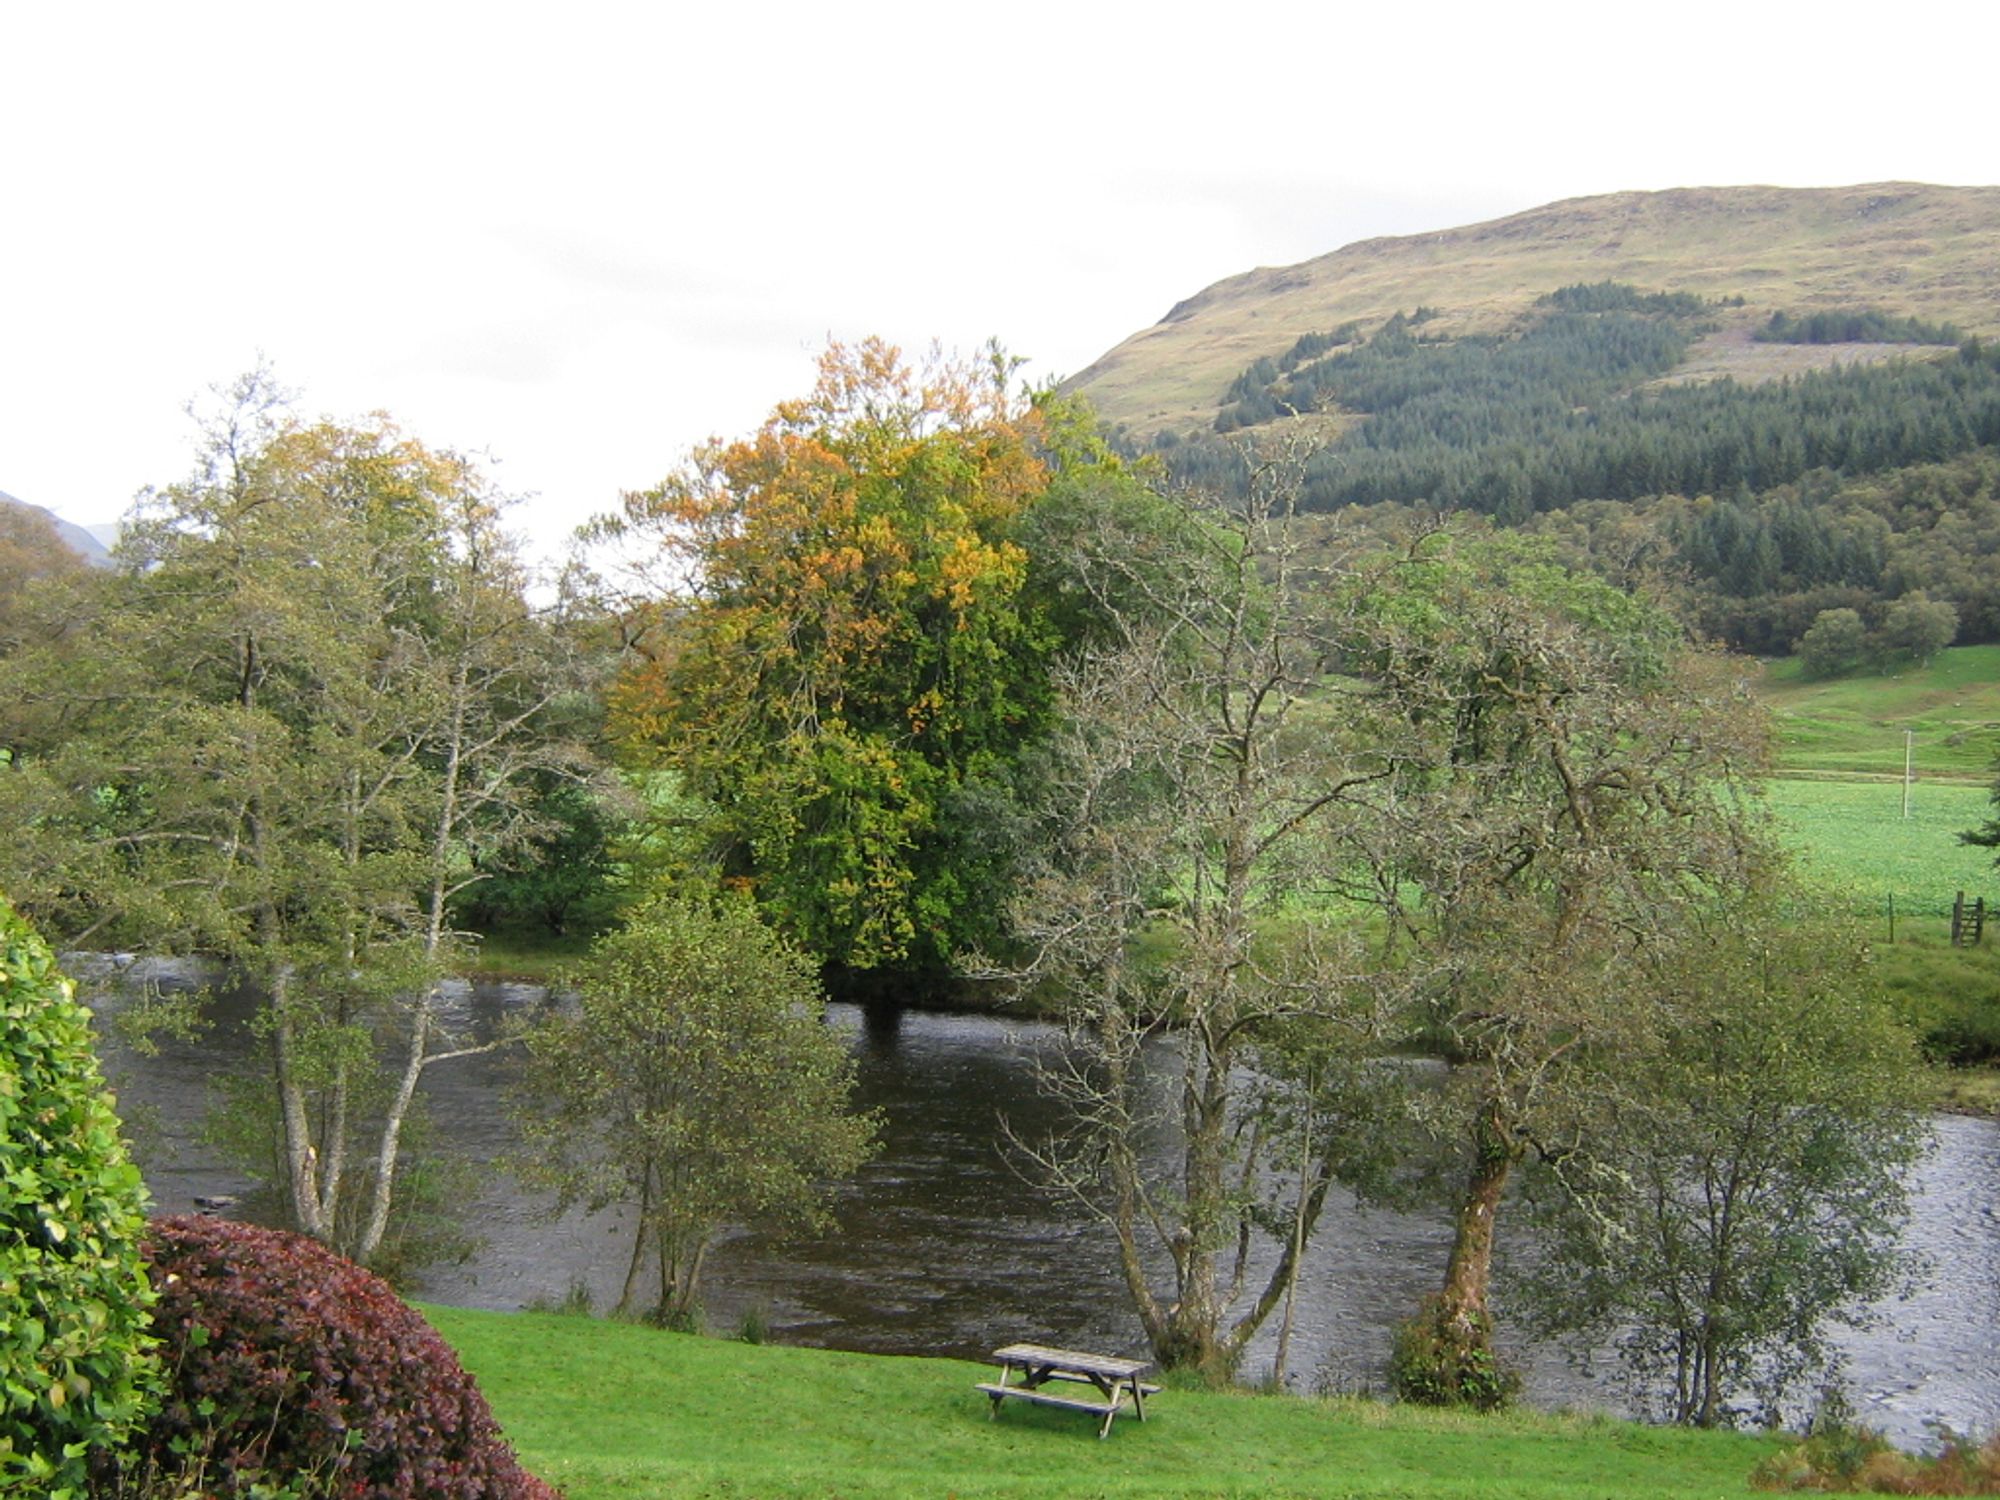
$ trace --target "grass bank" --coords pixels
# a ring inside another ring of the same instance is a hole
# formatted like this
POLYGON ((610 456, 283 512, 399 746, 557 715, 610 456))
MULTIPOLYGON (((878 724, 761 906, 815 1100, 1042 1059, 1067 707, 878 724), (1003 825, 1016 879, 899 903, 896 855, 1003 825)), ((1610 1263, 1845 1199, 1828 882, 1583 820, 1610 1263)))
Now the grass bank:
POLYGON ((702 1339, 584 1318, 424 1308, 473 1373, 525 1464, 578 1500, 638 1497, 1034 1497, 1398 1497, 1570 1497, 1749 1496, 1747 1475, 1770 1441, 1747 1436, 1648 1428, 1602 1418, 1524 1413, 1485 1418, 1354 1402, 1169 1390, 1153 1400, 1145 1425, 1121 1419, 1106 1442, 1083 1415, 1011 1404, 996 1423, 972 1385, 991 1371, 964 1361, 867 1356, 702 1339))
POLYGON ((1925 664, 1905 663, 1888 672, 1863 672, 1826 679, 1809 678, 1797 657, 1767 663, 1752 685, 1774 717, 1781 773, 1855 779, 1878 778, 1900 781, 1904 773, 1907 732, 1912 765, 1921 779, 1947 779, 1989 787, 1996 753, 2000 753, 2000 645, 1949 648, 1925 664))
POLYGON ((541 932, 498 931, 480 936, 476 960, 469 968, 467 977, 476 980, 505 981, 551 984, 562 971, 582 960, 589 953, 590 938, 577 936, 559 936, 541 932))

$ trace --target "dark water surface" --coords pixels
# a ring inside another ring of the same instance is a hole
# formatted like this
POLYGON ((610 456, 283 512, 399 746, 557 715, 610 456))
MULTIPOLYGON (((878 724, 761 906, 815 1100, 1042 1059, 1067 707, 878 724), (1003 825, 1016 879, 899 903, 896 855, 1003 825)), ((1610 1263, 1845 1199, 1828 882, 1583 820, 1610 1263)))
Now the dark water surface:
MULTIPOLYGON (((1142 1351, 1144 1339, 1127 1303, 1108 1233, 1077 1205, 1041 1192, 1018 1172, 1001 1130, 1001 1114, 1027 1139, 1058 1123, 1034 1085, 1034 1055, 1058 1039, 1046 1025, 911 1011, 881 1016, 835 1005, 828 1020, 856 1049, 860 1102, 883 1116, 882 1153, 838 1192, 828 1233, 782 1241, 741 1233, 716 1250, 706 1276, 709 1321, 726 1329, 755 1307, 783 1341, 862 1351, 981 1357, 1016 1338, 1113 1351, 1142 1351)), ((1925 1441, 1934 1422, 1984 1433, 2000 1424, 2000 1125, 1946 1116, 1935 1121, 1937 1148, 1919 1170, 1908 1242, 1928 1263, 1916 1293, 1878 1308, 1877 1326, 1841 1337, 1860 1415, 1906 1444, 1925 1441)), ((1392 1327, 1440 1280, 1451 1237, 1446 1213, 1361 1209, 1348 1198, 1330 1204, 1302 1275, 1287 1377, 1296 1388, 1380 1389, 1392 1327)), ((601 1310, 615 1302, 631 1243, 617 1214, 548 1220, 545 1202, 486 1169, 465 1218, 480 1247, 465 1264, 431 1267, 413 1290, 424 1299, 500 1310, 559 1300, 581 1283, 601 1310)), ((199 1045, 170 1044, 150 1060, 106 1044, 124 1104, 158 1120, 154 1140, 142 1145, 149 1182, 163 1210, 187 1210, 194 1195, 240 1191, 243 1184, 194 1134, 214 1076, 250 1062, 242 998, 217 1002, 217 1029, 199 1045)), ((500 1098, 508 1067, 500 1054, 437 1064, 424 1083, 440 1137, 476 1162, 489 1163, 512 1143, 500 1098)), ((1623 1410, 1609 1353, 1591 1352, 1580 1367, 1553 1348, 1516 1349, 1535 1403, 1623 1410)), ((477 1034, 508 1012, 545 1003, 541 989, 503 984, 458 988, 450 997, 456 1023, 477 1034)), ((1278 1326, 1275 1314, 1244 1363, 1246 1379, 1269 1374, 1278 1326)), ((1496 1277, 1504 1327, 1507 1266, 1496 1277)))

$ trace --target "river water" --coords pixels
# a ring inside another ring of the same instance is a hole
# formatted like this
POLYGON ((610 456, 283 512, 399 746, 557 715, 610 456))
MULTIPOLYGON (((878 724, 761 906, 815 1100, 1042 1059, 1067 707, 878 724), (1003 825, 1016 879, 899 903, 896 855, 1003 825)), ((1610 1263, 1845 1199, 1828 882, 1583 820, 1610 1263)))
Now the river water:
MULTIPOLYGON (((1057 1039, 1043 1024, 911 1011, 880 1014, 835 1005, 828 1017, 856 1052, 859 1102, 882 1116, 882 1152, 836 1193, 828 1232, 784 1241, 739 1233, 717 1249, 704 1278, 710 1324, 728 1330, 753 1308, 784 1341, 878 1353, 983 1356, 1017 1338, 1110 1351, 1142 1351, 1144 1340, 1117 1275, 1109 1234, 1076 1205, 1050 1196, 1021 1174, 1003 1138, 1002 1115, 1027 1139, 1057 1123, 1035 1086, 1035 1055, 1057 1039)), ((1907 1445, 1932 1440, 1936 1423, 1984 1434, 2000 1425, 2000 1124, 1940 1116, 1934 1151, 1919 1169, 1907 1242, 1926 1265, 1915 1292, 1875 1308, 1872 1327, 1841 1335, 1849 1388, 1861 1417, 1907 1445)), ((1330 1204, 1302 1273, 1287 1379, 1296 1389, 1380 1390, 1392 1327, 1439 1283, 1451 1236, 1447 1213, 1366 1208, 1346 1198, 1330 1204)), ((411 1290, 421 1299, 502 1310, 558 1301, 582 1285, 600 1310, 614 1303, 630 1247, 630 1229, 616 1213, 549 1219, 545 1202, 489 1168, 464 1216, 479 1248, 465 1263, 430 1267, 411 1290)), ((245 998, 224 996, 211 1006, 217 1025, 199 1044, 168 1043, 147 1059, 106 1038, 106 1064, 140 1130, 142 1166, 161 1210, 186 1211, 196 1195, 241 1192, 246 1185, 196 1134, 216 1077, 251 1064, 245 998)), ((499 1053, 436 1065, 424 1082, 439 1137, 475 1163, 491 1164, 512 1142, 501 1099, 509 1065, 499 1053)), ((1533 1403, 1622 1411, 1610 1353, 1514 1346, 1533 1403)), ((547 998, 535 987, 498 984, 456 988, 449 1000, 459 1028, 476 1035, 547 998)), ((1269 1374, 1276 1335, 1275 1315, 1245 1360, 1246 1379, 1269 1374)), ((1505 1224, 1495 1295, 1506 1327, 1505 1224)), ((102 1010, 121 1005, 114 993, 95 1000, 102 1010)))

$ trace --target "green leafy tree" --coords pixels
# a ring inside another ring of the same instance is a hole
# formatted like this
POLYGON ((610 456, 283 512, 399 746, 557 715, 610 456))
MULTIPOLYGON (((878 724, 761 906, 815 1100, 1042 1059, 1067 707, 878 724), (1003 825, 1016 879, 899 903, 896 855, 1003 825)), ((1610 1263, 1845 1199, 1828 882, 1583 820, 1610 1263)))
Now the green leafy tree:
POLYGON ((0 901, 0 1495, 80 1500, 90 1458, 115 1449, 140 1417, 157 1380, 147 1314, 153 1299, 138 1252, 147 1199, 93 1054, 89 1013, 76 1004, 46 945, 0 901))
POLYGON ((574 1012, 551 1017, 530 1035, 517 1097, 524 1178, 557 1192, 557 1212, 579 1203, 592 1212, 618 1204, 635 1207, 638 1227, 618 1310, 631 1309, 651 1260, 659 1279, 653 1319, 670 1327, 693 1326, 703 1265, 715 1237, 729 1225, 802 1226, 819 1222, 827 1182, 852 1174, 873 1150, 874 1120, 850 1109, 851 1061, 842 1041, 822 1023, 820 991, 809 959, 766 927, 747 898, 684 894, 656 901, 635 913, 627 926, 602 938, 574 978, 579 997, 574 1012))
POLYGON ((1858 612, 1850 608, 1835 608, 1821 611, 1793 648, 1807 672, 1814 676, 1833 676, 1852 669, 1866 657, 1870 647, 1870 635, 1858 612))
POLYGON ((1885 652, 1912 659, 1920 663, 1928 661, 1952 642, 1958 631, 1958 612, 1946 600, 1933 600, 1922 590, 1915 590, 1892 603, 1884 613, 1879 638, 1885 652))
POLYGON ((1232 1376, 1250 1339, 1284 1305, 1330 1191, 1380 1171, 1388 1075, 1365 1064, 1382 1039, 1382 994, 1367 975, 1348 912, 1328 909, 1325 852, 1386 777, 1386 762, 1345 706, 1324 703, 1329 636, 1292 507, 1297 464, 1279 454, 1241 509, 1199 512, 1131 485, 1092 484, 1053 516, 1040 557, 1051 598, 1089 603, 1086 647, 1061 675, 1063 717, 1037 769, 1042 811, 1009 915, 1028 960, 1011 976, 1063 999, 1074 1050, 1043 1084, 1070 1103, 1074 1128, 1052 1138, 1017 1141, 1050 1183, 1098 1218, 1113 1234, 1124 1284, 1158 1360, 1218 1380, 1232 1376), (1164 1102, 1180 1145, 1164 1173, 1139 1149, 1164 1102), (1267 1270, 1254 1265, 1258 1244, 1273 1252, 1267 1270))
POLYGON ((982 368, 936 359, 914 370, 885 344, 829 348, 810 396, 783 404, 752 438, 702 449, 687 468, 640 495, 606 529, 666 566, 659 596, 635 608, 628 633, 633 659, 613 694, 614 723, 631 758, 644 769, 670 768, 711 811, 706 832, 725 876, 747 880, 771 919, 834 970, 945 970, 958 947, 990 939, 997 900, 980 861, 965 859, 970 824, 1005 786, 1017 752, 1047 727, 1052 633, 1025 589, 1030 559, 1015 535, 1047 481, 1039 416, 1009 395, 1007 360, 982 368))
MULTIPOLYGON (((60 628, 60 613, 39 610, 40 619, 32 616, 26 607, 31 585, 74 577, 83 573, 87 564, 64 543, 48 514, 0 497, 0 657, 17 648, 26 633, 60 628)), ((37 591, 45 596, 56 592, 46 587, 37 591)))
POLYGON ((1441 1113, 1465 1160, 1451 1252, 1440 1291, 1408 1332, 1406 1395, 1494 1404, 1508 1393, 1495 1359, 1489 1283, 1498 1222, 1515 1169, 1571 1139, 1595 1088, 1595 1067, 1643 1034, 1646 1018, 1603 997, 1634 993, 1626 978, 1660 936, 1673 933, 1711 900, 1762 880, 1770 860, 1743 783, 1764 765, 1763 725, 1728 665, 1684 644, 1672 619, 1653 605, 1559 566, 1544 550, 1514 538, 1462 539, 1425 538, 1397 567, 1372 579, 1348 652, 1384 720, 1395 781, 1380 902, 1423 997, 1423 1023, 1455 1063, 1441 1113))
POLYGON ((536 801, 547 830, 527 843, 496 852, 480 864, 487 878, 469 887, 454 904, 454 914, 483 931, 521 931, 567 937, 602 932, 614 922, 624 886, 623 863, 616 853, 632 816, 633 797, 607 794, 605 789, 553 772, 540 780, 536 801))
POLYGON ((1740 931, 1693 935, 1652 960, 1646 977, 1651 1032, 1602 1067, 1577 1149, 1555 1156, 1541 1194, 1545 1254, 1534 1270, 1530 1298, 1544 1327, 1615 1341, 1640 1396, 1668 1420, 1710 1427, 1745 1418, 1775 1422, 1785 1396, 1828 1367, 1827 1328, 1858 1322, 1863 1304, 1896 1291, 1906 1266, 1896 1241, 1907 1212, 1909 1172, 1927 1147, 1921 1068, 1914 1040, 1870 981, 1866 950, 1753 919, 1740 931))
POLYGON ((425 448, 379 416, 354 426, 294 419, 265 371, 238 381, 208 424, 197 473, 138 506, 119 571, 94 585, 70 630, 0 660, 0 739, 15 751, 0 785, 0 814, 15 831, 0 860, 22 906, 68 942, 225 957, 269 995, 261 1020, 283 1164, 274 1186, 293 1225, 362 1260, 376 1256, 388 1231, 404 1126, 423 1070, 467 1049, 442 1031, 437 983, 462 954, 447 917, 453 897, 482 877, 479 856, 525 844, 545 828, 533 794, 540 775, 583 772, 581 752, 549 731, 550 709, 576 682, 561 638, 530 610, 487 483, 464 459, 425 448))

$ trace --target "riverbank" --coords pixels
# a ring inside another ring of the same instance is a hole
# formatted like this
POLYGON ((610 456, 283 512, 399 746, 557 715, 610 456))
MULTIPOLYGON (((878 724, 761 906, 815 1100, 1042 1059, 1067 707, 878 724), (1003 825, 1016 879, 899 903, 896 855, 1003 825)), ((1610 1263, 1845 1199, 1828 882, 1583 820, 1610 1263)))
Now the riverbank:
MULTIPOLYGON (((1878 934, 1871 955, 1877 979, 1937 1059, 1935 1107, 1953 1113, 2000 1119, 2000 1019, 2000 940, 1990 928, 1980 947, 1954 948, 1949 943, 1949 921, 1928 917, 1904 920, 1893 942, 1885 931, 1878 934)), ((478 959, 465 976, 472 983, 519 983, 547 986, 587 951, 587 940, 573 938, 539 941, 516 934, 483 938, 478 959)), ((950 992, 936 987, 908 1008, 943 1015, 989 1016, 1009 1022, 1059 1020, 1061 1006, 1050 996, 1010 994, 998 986, 965 984, 950 992)))
POLYGON ((1080 1414, 1011 1404, 996 1422, 973 1387, 991 1368, 955 1360, 863 1355, 702 1339, 581 1317, 426 1307, 424 1313, 459 1352, 526 1466, 577 1500, 647 1497, 972 1497, 1125 1496, 1168 1497, 1485 1497, 1489 1500, 1752 1495, 1747 1476, 1773 1439, 1653 1428, 1602 1418, 1520 1412, 1485 1418, 1365 1402, 1170 1389, 1151 1401, 1145 1424, 1122 1418, 1105 1442, 1080 1414))

